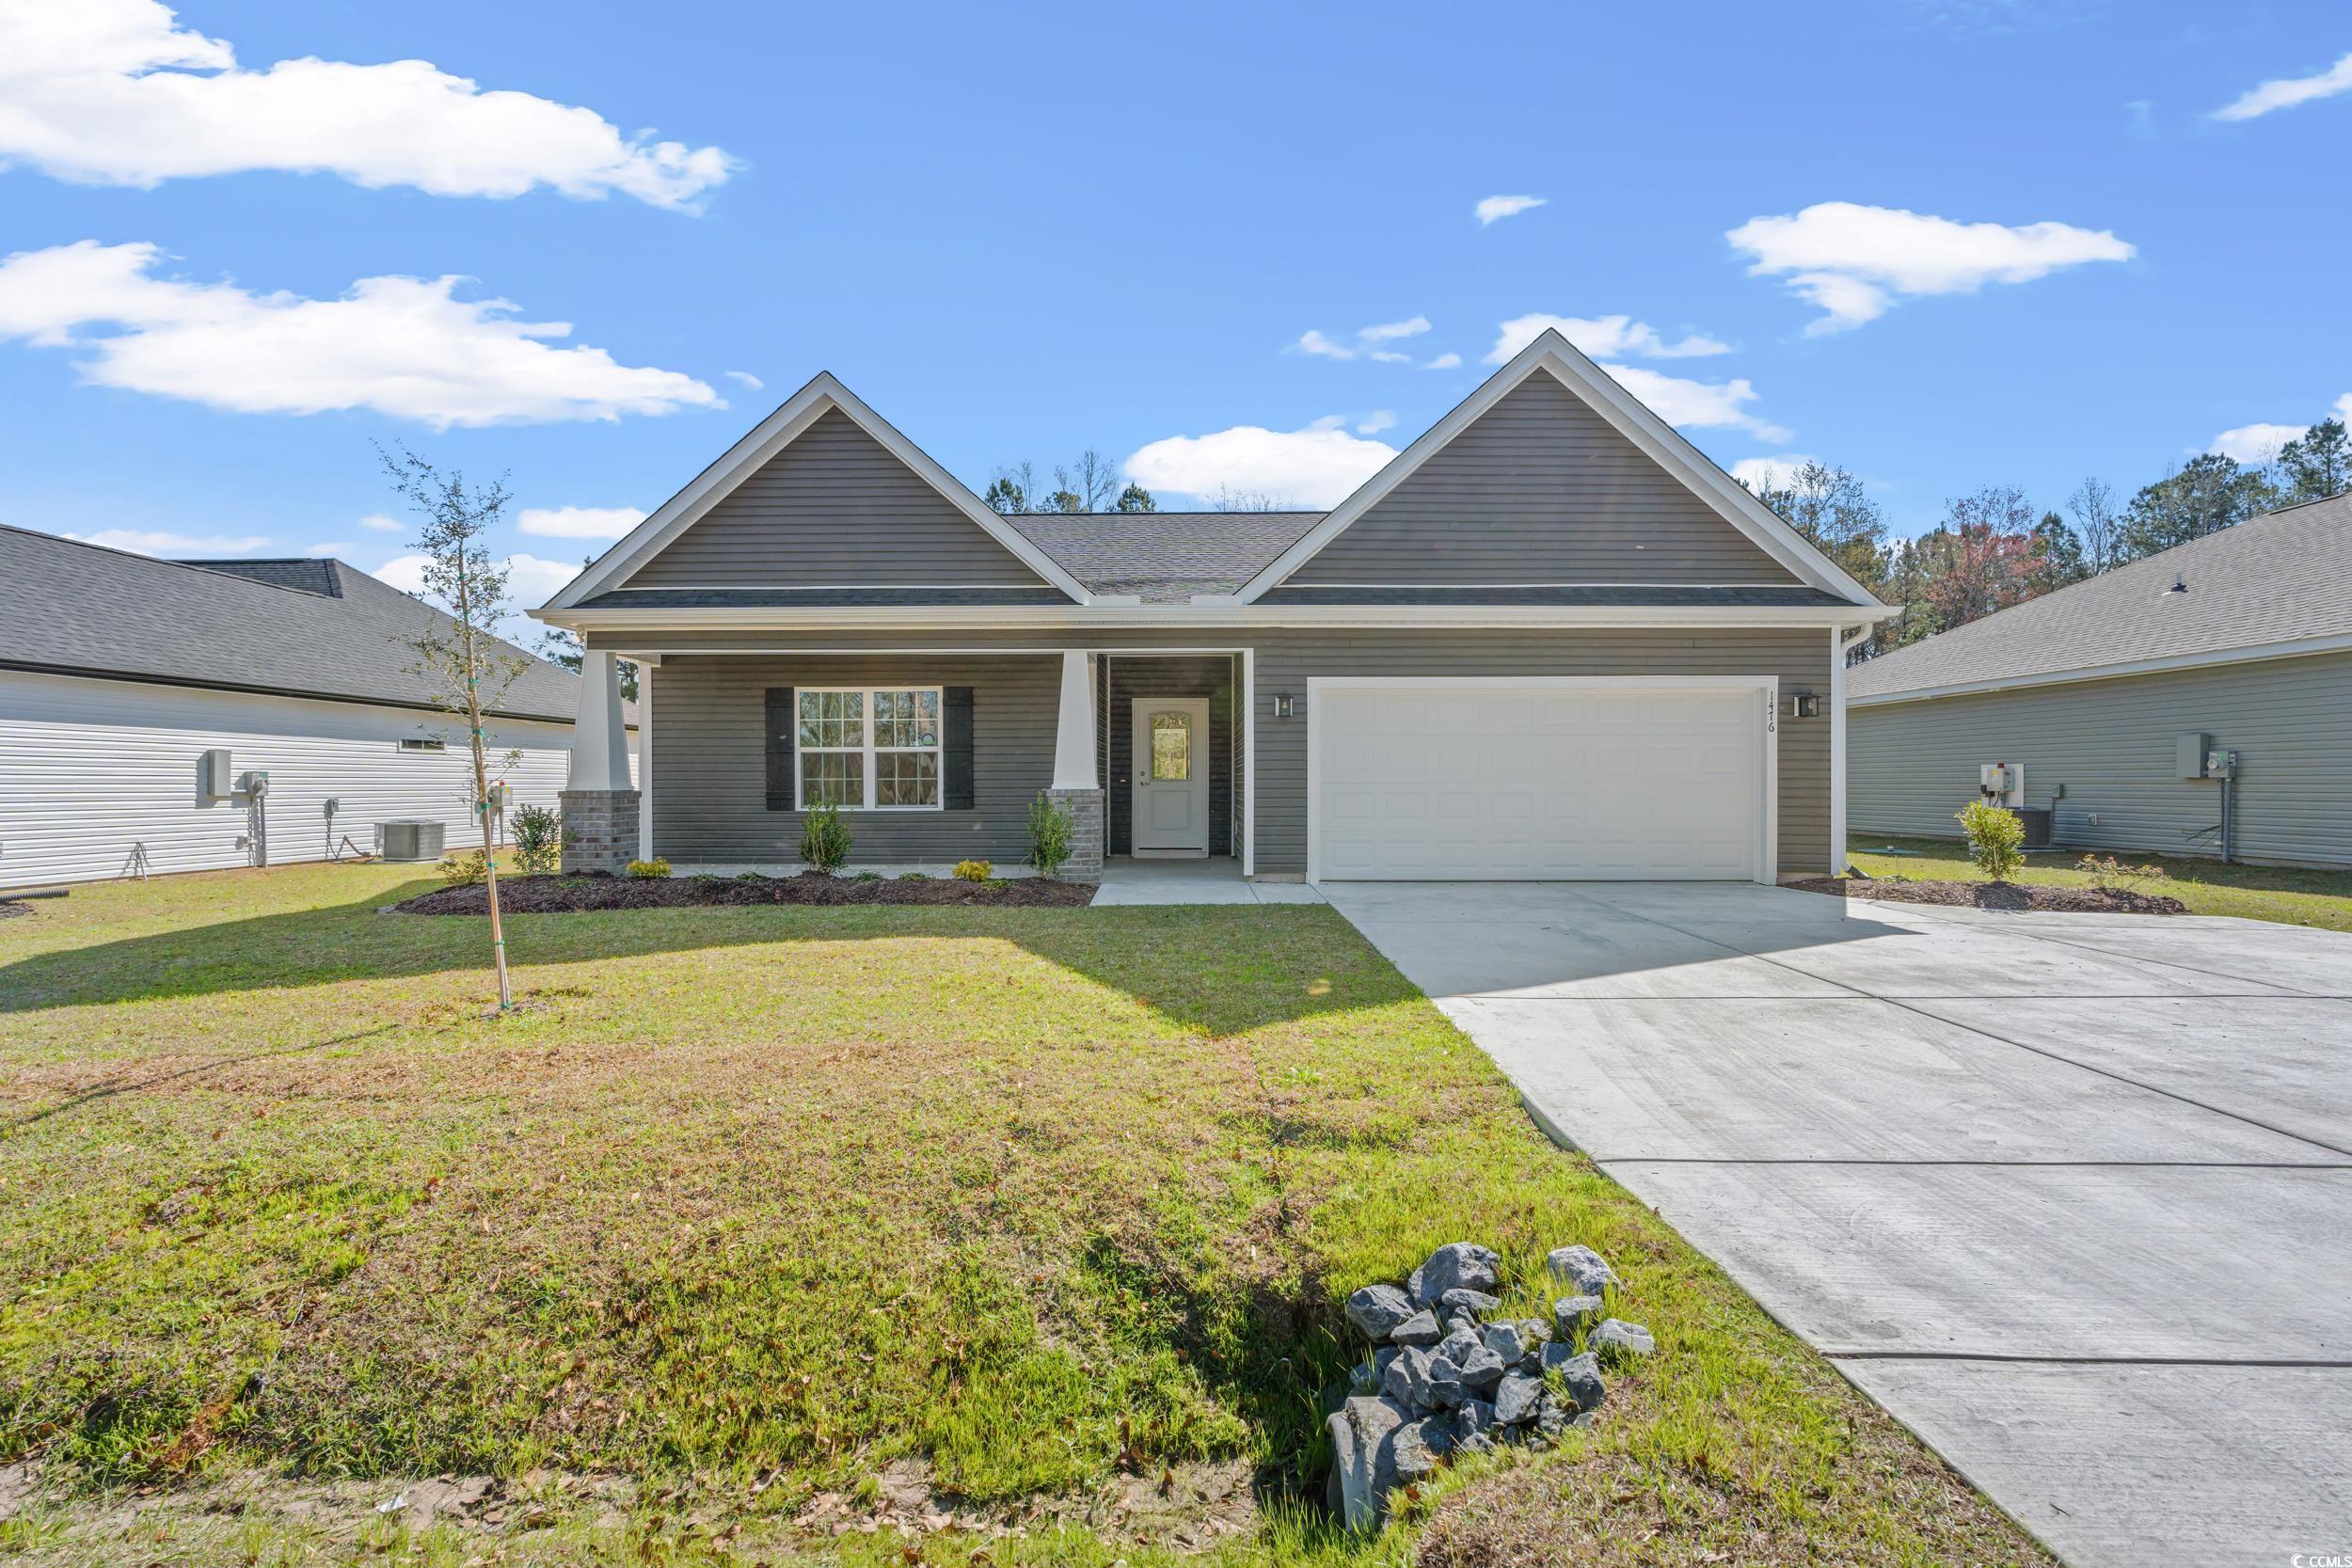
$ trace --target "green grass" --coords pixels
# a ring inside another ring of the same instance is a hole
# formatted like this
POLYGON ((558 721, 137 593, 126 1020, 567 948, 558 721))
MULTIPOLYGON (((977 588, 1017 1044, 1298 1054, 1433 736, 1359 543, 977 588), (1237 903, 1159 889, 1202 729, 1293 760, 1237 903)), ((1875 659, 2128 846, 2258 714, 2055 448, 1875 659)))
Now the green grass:
POLYGON ((2035 1560, 2032 1545, 1613 1182, 1536 1135, 1494 1067, 1334 913, 1322 908, 648 911, 510 920, 520 1013, 488 1017, 485 922, 376 913, 424 885, 397 867, 312 866, 88 887, 0 928, 0 1463, 39 1458, 47 1490, 0 1538, 34 1561, 338 1562, 397 1549, 423 1561, 761 1560, 1154 1562, 1199 1548, 1219 1563, 1390 1563, 1482 1530, 1481 1489, 1538 1486, 1509 1521, 1563 1532, 1580 1560, 1613 1561, 1602 1502, 1638 1495, 1671 1556, 1893 1562, 2035 1560), (1327 1458, 1321 1426, 1353 1356, 1335 1301, 1463 1237, 1500 1245, 1532 1304, 1543 1250, 1575 1239, 1612 1257, 1661 1354, 1614 1390, 1606 1422, 1546 1460, 1473 1465, 1427 1491, 1404 1527, 1371 1544, 1336 1534, 1309 1509, 1327 1458), (498 1517, 411 1535, 367 1506, 412 1476, 504 1477, 517 1501, 498 1517), (885 1493, 913 1476, 958 1522, 896 1534, 885 1493), (792 1524, 826 1510, 886 1526, 833 1539, 792 1524), (602 1477, 627 1481, 626 1504, 583 1502, 602 1477))
MULTIPOLYGON (((2352 870, 2251 865, 2194 857, 2117 853, 2114 858, 2129 866, 2151 863, 2164 868, 2165 877, 2137 884, 2140 892, 2175 896, 2194 914, 2232 916, 2352 932, 2352 870)), ((1855 834, 1848 837, 1850 861, 1873 877, 1899 876, 1923 880, 1981 880, 1961 840, 1855 834), (1890 847, 1911 852, 1902 856, 1872 852, 1890 847)), ((2094 879, 2073 868, 2080 853, 2032 854, 2017 882, 2087 887, 2094 879)))

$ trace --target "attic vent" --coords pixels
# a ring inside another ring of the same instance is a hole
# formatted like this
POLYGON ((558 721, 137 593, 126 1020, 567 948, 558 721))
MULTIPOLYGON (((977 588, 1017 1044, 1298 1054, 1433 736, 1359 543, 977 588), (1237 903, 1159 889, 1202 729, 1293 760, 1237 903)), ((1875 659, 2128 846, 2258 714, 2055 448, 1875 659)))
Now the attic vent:
POLYGON ((2185 594, 2187 590, 2185 574, 2176 574, 2176 579, 2168 592, 2177 594, 2185 594))

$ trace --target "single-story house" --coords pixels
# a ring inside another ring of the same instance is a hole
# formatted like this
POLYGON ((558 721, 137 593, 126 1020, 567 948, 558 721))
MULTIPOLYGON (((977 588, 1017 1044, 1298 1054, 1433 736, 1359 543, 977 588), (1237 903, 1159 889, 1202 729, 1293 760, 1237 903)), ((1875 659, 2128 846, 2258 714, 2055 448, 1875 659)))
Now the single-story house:
MULTIPOLYGON (((413 641, 446 615, 334 559, 167 562, 15 528, 0 527, 0 889, 138 875, 320 860, 376 847, 376 826, 389 820, 437 820, 451 848, 474 841, 466 724, 435 705, 434 682, 417 673, 413 641)), ((509 804, 555 804, 570 762, 582 681, 570 672, 506 647, 528 662, 499 696, 488 736, 494 757, 521 753, 506 779, 509 804)), ((607 734, 621 735, 617 694, 608 718, 607 734)))
POLYGON ((1952 836, 1957 808, 1979 796, 1984 768, 2006 764, 2009 803, 2051 811, 2054 845, 2078 849, 2219 855, 2226 845, 2233 858, 2289 863, 2352 864, 2352 494, 2265 515, 1859 665, 1850 672, 1851 817, 1858 832, 1952 836))
POLYGON ((1235 874, 1263 879, 1760 879, 1828 868, 1841 833, 1839 644, 1889 611, 1559 335, 1547 332, 1336 508, 1324 513, 999 515, 828 373, 810 382, 535 613, 642 667, 643 791, 601 802, 637 828, 608 842, 680 865, 787 865, 796 861, 804 807, 840 806, 864 863, 1023 861, 1031 802, 1048 792, 1076 817, 1083 876, 1110 856, 1230 856, 1235 874))

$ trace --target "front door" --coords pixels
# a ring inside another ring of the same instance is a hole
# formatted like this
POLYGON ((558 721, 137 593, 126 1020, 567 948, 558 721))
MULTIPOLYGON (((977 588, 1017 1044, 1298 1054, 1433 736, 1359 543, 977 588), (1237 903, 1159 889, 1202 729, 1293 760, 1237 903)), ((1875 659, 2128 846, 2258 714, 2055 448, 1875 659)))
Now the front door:
POLYGON ((1208 700, 1204 698, 1136 698, 1133 702, 1131 846, 1136 855, 1206 855, 1209 843, 1209 808, 1208 700))

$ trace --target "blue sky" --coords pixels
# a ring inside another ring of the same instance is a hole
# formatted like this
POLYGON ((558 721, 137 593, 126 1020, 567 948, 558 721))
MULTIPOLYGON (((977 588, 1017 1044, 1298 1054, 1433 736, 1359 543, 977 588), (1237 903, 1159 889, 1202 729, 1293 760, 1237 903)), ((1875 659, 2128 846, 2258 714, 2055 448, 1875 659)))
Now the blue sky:
MULTIPOLYGON (((2352 23, 2340 5, 1907 0, 1823 5, 1057 8, 371 4, 0 0, 0 521, 182 551, 294 554, 326 546, 373 571, 404 552, 370 442, 394 440, 479 475, 509 470, 520 510, 607 514, 521 519, 501 543, 537 562, 576 562, 633 511, 650 510, 818 369, 829 369, 976 488, 1001 464, 1103 451, 1182 502, 1222 485, 1324 505, 1475 386, 1510 323, 1554 316, 1720 462, 1815 454, 1865 475, 1904 533, 1932 526, 1947 496, 2001 482, 2052 507, 2087 473, 2129 490, 2233 430, 2304 425, 2352 396, 2342 169, 2352 136, 2352 23), (1477 203, 1512 195, 1541 201, 1482 223, 1477 203)), ((543 597, 556 568, 528 565, 517 589, 543 597)))

